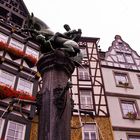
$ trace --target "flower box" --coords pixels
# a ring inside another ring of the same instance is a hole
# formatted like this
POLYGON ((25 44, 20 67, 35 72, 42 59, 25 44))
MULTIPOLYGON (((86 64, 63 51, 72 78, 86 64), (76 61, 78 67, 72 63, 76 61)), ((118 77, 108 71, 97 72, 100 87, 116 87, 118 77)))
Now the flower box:
POLYGON ((123 83, 122 81, 119 81, 119 85, 121 86, 128 87, 129 85, 129 83, 127 82, 123 83))
POLYGON ((137 118, 137 113, 135 112, 131 112, 133 111, 129 112, 125 115, 128 117, 128 118, 133 120, 137 118))
POLYGON ((14 60, 21 58, 25 58, 24 59, 27 63, 29 67, 31 67, 35 66, 35 65, 37 62, 37 60, 34 56, 27 54, 21 50, 18 49, 12 46, 8 45, 8 44, 1 41, 0 42, 0 51, 7 51, 11 58, 14 60))
POLYGON ((8 47, 9 46, 5 43, 1 41, 0 42, 0 51, 3 51, 7 49, 8 47))
POLYGON ((26 54, 25 53, 24 59, 28 65, 30 67, 36 66, 35 65, 37 62, 37 60, 34 56, 26 54))
POLYGON ((23 51, 18 49, 11 46, 8 46, 7 52, 9 53, 10 57, 14 60, 24 57, 24 55, 25 55, 23 51))
POLYGON ((18 98, 27 100, 31 100, 34 101, 35 99, 35 97, 30 95, 29 94, 29 93, 22 91, 18 91, 12 88, 11 86, 7 85, 0 84, 0 98, 1 100, 7 98, 18 98))

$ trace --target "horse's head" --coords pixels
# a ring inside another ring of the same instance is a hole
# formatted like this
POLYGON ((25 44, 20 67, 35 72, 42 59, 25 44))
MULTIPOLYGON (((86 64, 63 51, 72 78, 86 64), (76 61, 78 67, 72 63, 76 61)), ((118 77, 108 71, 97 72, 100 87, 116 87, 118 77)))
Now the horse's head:
POLYGON ((28 18, 27 21, 27 28, 32 29, 34 29, 40 32, 41 34, 46 35, 54 35, 54 32, 52 32, 47 24, 44 23, 46 22, 44 22, 38 18, 34 16, 33 12, 28 18))

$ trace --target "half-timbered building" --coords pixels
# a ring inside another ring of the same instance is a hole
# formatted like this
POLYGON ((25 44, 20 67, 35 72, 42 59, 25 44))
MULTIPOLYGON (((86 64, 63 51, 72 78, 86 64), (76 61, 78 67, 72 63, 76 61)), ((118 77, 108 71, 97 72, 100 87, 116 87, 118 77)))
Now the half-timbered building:
POLYGON ((98 46, 99 38, 84 37, 83 36, 79 42, 79 45, 84 58, 80 67, 76 68, 71 78, 72 84, 73 82, 73 87, 71 90, 72 99, 74 100, 74 110, 72 120, 72 140, 78 140, 76 139, 87 140, 113 140, 113 137, 111 124, 109 118, 109 113, 105 91, 100 61, 99 56, 99 52, 100 48, 98 46))
MULTIPOLYGON (((77 64, 81 66, 75 68, 75 70, 70 79, 73 85, 69 92, 72 99, 72 104, 73 108, 71 124, 71 140, 128 140, 140 140, 140 114, 139 110, 140 106, 140 99, 139 95, 140 87, 140 56, 125 42, 122 39, 119 35, 115 35, 115 39, 112 43, 107 52, 102 52, 98 46, 99 38, 89 37, 82 37, 79 42, 80 49, 83 54, 82 64, 77 64)), ((29 13, 23 1, 24 0, 0 0, 0 138, 7 140, 37 140, 38 118, 35 114, 36 107, 32 105, 20 104, 20 100, 23 99, 31 101, 34 101, 37 93, 40 89, 39 82, 40 74, 37 72, 36 63, 40 55, 39 46, 33 39, 26 39, 31 35, 25 31, 24 33, 18 32, 18 29, 26 27, 26 23, 29 13), (13 102, 13 98, 20 99, 15 103, 13 102)))
POLYGON ((38 90, 38 81, 37 70, 35 65, 39 57, 39 46, 33 41, 25 39, 30 35, 27 33, 18 33, 17 30, 26 26, 26 21, 29 13, 23 1, 21 0, 0 0, 0 139, 7 140, 29 140, 30 138, 31 125, 32 121, 29 119, 32 119, 35 111, 35 107, 30 105, 22 104, 22 107, 20 107, 20 99, 34 100, 38 90), (13 98, 19 99, 19 101, 15 103, 13 102, 13 98))
MULTIPOLYGON (((37 139, 38 117, 37 118, 34 117, 35 113, 35 106, 23 104, 20 107, 20 99, 33 100, 38 91, 39 75, 35 65, 40 55, 39 51, 39 47, 34 40, 27 40, 30 34, 25 32, 23 33, 17 32, 18 29, 26 27, 26 21, 29 14, 28 10, 22 0, 0 0, 0 67, 0 139, 17 140, 33 140, 37 139), (19 102, 13 103, 13 98, 19 98, 19 102)), ((71 140, 84 139, 106 139, 111 140, 113 139, 111 125, 109 118, 109 112, 107 104, 107 99, 105 95, 105 91, 99 58, 98 50, 99 50, 98 46, 99 38, 82 37, 79 43, 79 45, 84 57, 81 66, 76 68, 70 80, 72 81, 73 85, 72 89, 70 91, 70 95, 74 101, 73 107, 73 111, 74 109, 71 125, 71 140)))

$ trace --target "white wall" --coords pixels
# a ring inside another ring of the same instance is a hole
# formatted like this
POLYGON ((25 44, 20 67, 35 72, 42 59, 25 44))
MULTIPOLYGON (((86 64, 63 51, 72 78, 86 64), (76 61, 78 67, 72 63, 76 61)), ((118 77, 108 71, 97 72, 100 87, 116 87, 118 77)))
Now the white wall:
MULTIPOLYGON (((107 99, 110 113, 111 123, 112 121, 112 126, 117 126, 124 127, 135 128, 133 127, 137 128, 140 128, 140 120, 136 120, 124 119, 123 118, 120 106, 118 97, 109 97, 108 95, 107 99)), ((139 105, 140 107, 140 100, 137 100, 137 102, 139 105)))
POLYGON ((114 131, 114 139, 117 140, 121 140, 119 139, 126 140, 127 140, 127 137, 126 132, 120 131, 114 131))
MULTIPOLYGON (((125 99, 127 99, 127 95, 140 95, 140 82, 138 80, 137 74, 139 74, 140 76, 140 73, 133 72, 123 71, 122 72, 124 72, 128 73, 132 84, 133 88, 128 88, 116 87, 115 79, 113 73, 113 71, 118 71, 120 72, 122 71, 121 70, 102 68, 104 84, 105 84, 105 88, 106 92, 114 93, 116 96, 107 96, 108 105, 110 114, 110 118, 111 120, 112 126, 120 127, 131 128, 140 128, 140 120, 137 120, 123 119, 123 117, 121 109, 119 100, 120 98, 119 96, 117 97, 117 93, 126 95, 125 99)), ((115 140, 121 140, 119 139, 126 140, 127 140, 127 132, 125 131, 114 131, 114 136, 115 140)), ((138 105, 139 111, 140 109, 140 99, 135 99, 138 105)), ((130 99, 129 97, 128 99, 130 99)), ((121 98, 122 100, 122 97, 121 98)))
POLYGON ((132 72, 124 71, 113 69, 102 68, 104 82, 106 91, 108 92, 115 93, 128 94, 132 95, 130 94, 135 95, 140 95, 140 82, 138 80, 137 74, 139 74, 140 76, 140 73, 132 72), (115 79, 113 73, 113 71, 124 72, 124 73, 128 73, 131 81, 132 85, 133 88, 126 88, 120 87, 116 87, 115 79))

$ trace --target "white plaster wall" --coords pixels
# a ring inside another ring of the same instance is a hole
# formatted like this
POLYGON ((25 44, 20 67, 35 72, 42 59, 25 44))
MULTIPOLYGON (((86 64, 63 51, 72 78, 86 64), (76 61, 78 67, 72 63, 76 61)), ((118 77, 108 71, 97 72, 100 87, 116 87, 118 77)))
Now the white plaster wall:
POLYGON ((138 73, 140 76, 140 73, 134 72, 128 71, 130 72, 126 71, 113 69, 102 68, 103 75, 104 85, 105 83, 105 88, 107 92, 116 93, 127 94, 140 95, 140 82, 138 80, 138 76, 137 78, 138 73), (113 73, 113 71, 124 72, 128 73, 130 78, 130 80, 132 84, 132 87, 134 88, 126 88, 120 87, 116 87, 115 79, 113 73))
MULTIPOLYGON (((128 140, 127 134, 128 135, 129 134, 133 134, 133 132, 127 131, 114 131, 114 140, 128 140)), ((140 133, 139 132, 135 132, 135 134, 139 135, 140 133)), ((135 140, 136 140, 136 139, 135 138, 135 140)))
MULTIPOLYGON (((123 119, 123 118, 120 106, 118 97, 114 97, 108 96, 107 98, 110 114, 110 115, 112 126, 118 126, 122 127, 135 128, 133 127, 137 128, 140 128, 140 122, 139 120, 135 120, 123 119)), ((137 102, 140 108, 140 100, 137 99, 137 102)))
POLYGON ((91 85, 91 81, 79 81, 79 84, 82 85, 91 85))
POLYGON ((114 140, 118 140, 122 139, 123 140, 127 140, 127 137, 126 132, 122 131, 114 131, 114 140))
POLYGON ((71 77, 72 84, 77 84, 77 77, 76 76, 72 76, 72 79, 71 77))

